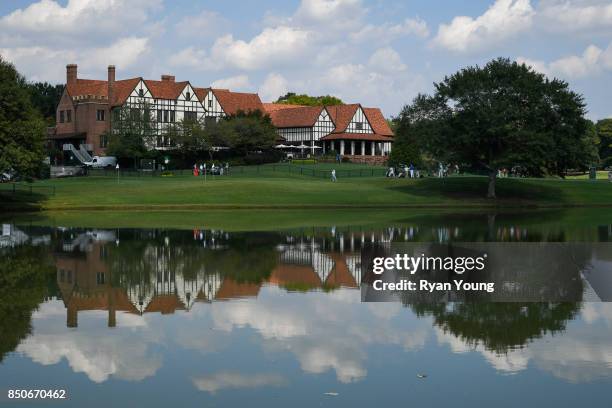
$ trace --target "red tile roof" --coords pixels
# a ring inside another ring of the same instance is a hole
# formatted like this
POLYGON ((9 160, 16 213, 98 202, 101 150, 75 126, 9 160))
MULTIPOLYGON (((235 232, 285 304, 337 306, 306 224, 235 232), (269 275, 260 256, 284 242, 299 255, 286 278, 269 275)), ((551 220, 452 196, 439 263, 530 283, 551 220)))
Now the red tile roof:
POLYGON ((363 110, 374 132, 374 133, 386 136, 392 136, 394 135, 387 121, 379 108, 363 108, 363 110))
POLYGON ((265 114, 265 111, 263 105, 258 95, 259 94, 230 92, 231 91, 225 89, 211 89, 226 115, 231 115, 235 114, 239 111, 250 112, 258 110, 265 114))
POLYGON ((338 140, 342 139, 347 140, 359 140, 372 141, 393 142, 393 136, 386 136, 378 134, 368 133, 332 133, 328 135, 321 138, 321 140, 338 140))
POLYGON ((330 116, 336 127, 333 133, 341 133, 345 131, 360 105, 358 104, 349 104, 347 105, 339 105, 326 107, 330 115, 330 116))
POLYGON ((324 107, 298 107, 281 109, 277 108, 273 108, 271 112, 268 111, 272 120, 272 123, 278 128, 307 127, 312 127, 316 122, 324 107))
POLYGON ((142 78, 132 78, 123 80, 115 81, 114 86, 114 95, 112 103, 112 106, 122 105, 137 85, 142 78))
POLYGON ((153 97, 159 99, 168 99, 170 100, 177 99, 180 94, 185 87, 189 82, 187 81, 180 82, 168 81, 144 80, 145 84, 150 91, 153 97))
POLYGON ((206 96, 210 90, 210 88, 203 88, 193 87, 194 91, 200 102, 203 102, 206 96))
POLYGON ((68 94, 72 97, 88 95, 91 95, 108 98, 108 92, 107 81, 97 80, 81 79, 77 79, 76 82, 67 84, 66 87, 68 94))

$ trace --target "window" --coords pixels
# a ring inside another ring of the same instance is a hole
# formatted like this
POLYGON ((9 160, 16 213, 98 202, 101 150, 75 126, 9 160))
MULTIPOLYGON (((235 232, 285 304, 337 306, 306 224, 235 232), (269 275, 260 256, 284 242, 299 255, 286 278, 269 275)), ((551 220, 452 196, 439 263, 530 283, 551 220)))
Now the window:
POLYGON ((175 122, 175 111, 170 111, 170 122, 175 122))
POLYGON ((138 93, 139 97, 144 97, 144 91, 143 89, 139 89, 138 93))
POLYGON ((187 121, 193 122, 197 121, 197 116, 196 112, 189 111, 185 111, 184 116, 184 120, 187 121))
POLYGON ((100 134, 100 148, 107 148, 108 146, 108 137, 106 134, 102 134, 101 136, 100 134))
POLYGON ((65 281, 65 271, 64 269, 60 269, 60 281, 63 282, 65 281))
POLYGON ((96 281, 98 285, 102 285, 105 284, 105 273, 103 272, 97 272, 96 277, 96 281))
POLYGON ((356 125, 356 129, 359 130, 363 130, 363 123, 361 122, 357 122, 356 125))
POLYGON ((163 122, 166 123, 169 121, 169 112, 168 110, 164 110, 164 118, 163 122))
POLYGON ((191 100, 191 94, 188 90, 186 93, 186 99, 187 101, 191 100))
MULTIPOLYGON (((97 110, 97 112, 96 117, 97 121, 104 121, 105 119, 105 111, 103 110, 97 110)), ((68 121, 70 121, 69 119, 68 121)))
POLYGON ((210 99, 208 101, 208 108, 212 109, 213 107, 213 101, 214 100, 210 99))
POLYGON ((113 120, 115 121, 119 121, 120 119, 120 111, 119 109, 115 109, 111 112, 113 112, 113 120))
POLYGON ((60 123, 64 123, 65 121, 65 111, 60 111, 60 117, 59 119, 60 123))
POLYGON ((72 111, 71 110, 67 110, 69 111, 66 111, 66 120, 68 123, 72 122, 72 116, 71 118, 72 114, 71 116, 72 111))
POLYGON ((162 110, 157 110, 157 122, 162 122, 162 110))

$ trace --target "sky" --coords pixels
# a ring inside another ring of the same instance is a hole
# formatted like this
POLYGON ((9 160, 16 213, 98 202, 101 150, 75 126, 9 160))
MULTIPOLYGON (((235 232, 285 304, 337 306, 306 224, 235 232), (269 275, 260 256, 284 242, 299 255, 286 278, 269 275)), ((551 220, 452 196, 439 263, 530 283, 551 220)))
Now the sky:
POLYGON ((584 95, 590 119, 596 120, 612 116, 612 0, 311 0, 205 1, 171 0, 2 0, 0 4, 0 56, 13 63, 28 80, 65 83, 65 64, 78 63, 80 78, 105 79, 108 64, 116 65, 118 79, 142 76, 147 79, 158 79, 163 74, 171 74, 196 86, 227 88, 237 91, 258 92, 264 102, 271 101, 288 92, 338 96, 345 101, 380 107, 387 117, 394 116, 419 93, 432 93, 436 82, 466 66, 481 65, 496 57, 506 57, 530 65, 549 76, 566 80, 572 89, 584 95))

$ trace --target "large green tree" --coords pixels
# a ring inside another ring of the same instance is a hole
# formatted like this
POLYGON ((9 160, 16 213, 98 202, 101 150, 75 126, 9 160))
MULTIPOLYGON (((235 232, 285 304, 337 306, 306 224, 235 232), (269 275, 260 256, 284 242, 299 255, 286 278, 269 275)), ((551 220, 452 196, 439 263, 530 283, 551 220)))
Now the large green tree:
POLYGON ((62 95, 64 87, 64 85, 53 85, 47 82, 37 82, 28 84, 28 88, 33 106, 39 111, 45 120, 48 126, 54 126, 56 121, 56 110, 62 95))
POLYGON ((398 134, 398 138, 413 138, 419 146, 441 161, 452 162, 483 169, 489 174, 488 198, 495 198, 496 177, 499 169, 519 166, 530 175, 539 176, 549 173, 564 176, 568 169, 585 167, 596 160, 591 147, 593 141, 587 133, 588 124, 584 117, 585 107, 582 96, 570 90, 567 83, 556 79, 551 80, 523 64, 500 58, 487 63, 484 67, 475 66, 465 68, 435 84, 435 92, 433 96, 419 95, 410 106, 406 106, 400 114, 399 122, 405 122, 409 132, 398 134))
POLYGON ((229 116, 220 122, 220 130, 227 142, 227 146, 234 150, 239 156, 244 156, 253 151, 263 151, 273 149, 277 136, 276 130, 271 121, 270 117, 259 111, 256 111, 247 113, 239 111, 236 115, 229 116))
POLYGON ((279 97, 275 103, 296 105, 313 106, 326 106, 339 105, 344 104, 342 100, 336 97, 328 95, 322 96, 311 96, 304 94, 297 94, 290 92, 283 96, 279 97))
POLYGON ((607 167, 612 167, 612 118, 608 119, 604 119, 597 122, 596 127, 597 136, 599 140, 599 155, 602 161, 602 164, 607 167))
POLYGON ((0 172, 13 171, 23 178, 32 178, 39 172, 44 156, 45 124, 40 115, 32 105, 29 92, 24 77, 20 75, 12 64, 6 61, 0 55, 0 172))

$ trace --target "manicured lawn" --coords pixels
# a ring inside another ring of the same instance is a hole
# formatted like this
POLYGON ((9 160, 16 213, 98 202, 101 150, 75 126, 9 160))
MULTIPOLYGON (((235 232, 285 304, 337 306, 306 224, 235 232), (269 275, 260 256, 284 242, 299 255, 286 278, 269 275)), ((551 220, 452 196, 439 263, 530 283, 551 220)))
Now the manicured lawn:
MULTIPOLYGON (((568 176, 567 179, 572 180, 588 180, 590 174, 586 173, 585 174, 574 176, 568 176)), ((608 172, 606 171, 597 171, 597 180, 608 180, 608 172)))
POLYGON ((336 208, 469 207, 533 207, 578 206, 612 206, 612 184, 605 181, 569 181, 545 179, 502 179, 498 181, 498 200, 488 200, 484 198, 487 179, 482 177, 453 177, 445 179, 427 178, 418 180, 392 179, 381 177, 365 177, 339 178, 335 184, 326 178, 315 178, 303 175, 278 172, 264 172, 260 172, 203 178, 188 176, 160 177, 88 177, 48 180, 35 183, 35 191, 42 186, 55 188, 55 195, 44 194, 38 195, 1 193, 0 198, 5 202, 11 200, 13 209, 35 199, 42 210, 56 211, 80 209, 84 210, 103 209, 150 209, 195 210, 209 208, 257 208, 318 209, 336 208))

